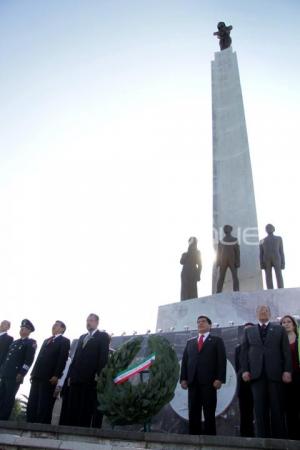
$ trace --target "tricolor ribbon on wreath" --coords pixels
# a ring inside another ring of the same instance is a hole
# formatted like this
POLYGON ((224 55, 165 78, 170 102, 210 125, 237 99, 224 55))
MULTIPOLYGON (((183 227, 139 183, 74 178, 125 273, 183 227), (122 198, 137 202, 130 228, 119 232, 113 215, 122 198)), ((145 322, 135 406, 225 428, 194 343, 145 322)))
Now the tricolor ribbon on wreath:
POLYGON ((123 383, 135 375, 147 369, 151 366, 155 359, 155 353, 150 354, 147 358, 136 364, 129 367, 125 370, 119 372, 113 380, 115 384, 121 384, 123 383))

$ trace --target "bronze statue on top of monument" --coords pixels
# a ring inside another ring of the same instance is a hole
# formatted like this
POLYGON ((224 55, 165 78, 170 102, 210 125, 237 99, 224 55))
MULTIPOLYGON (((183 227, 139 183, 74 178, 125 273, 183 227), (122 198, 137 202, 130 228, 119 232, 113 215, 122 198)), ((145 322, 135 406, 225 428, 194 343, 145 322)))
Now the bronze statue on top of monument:
POLYGON ((219 22, 217 26, 218 30, 218 31, 213 33, 214 35, 218 37, 219 41, 220 49, 221 51, 226 49, 230 47, 232 42, 232 40, 230 36, 230 33, 233 27, 230 25, 231 26, 226 26, 224 22, 219 22))
POLYGON ((197 237, 190 237, 188 241, 188 248, 187 252, 183 253, 181 257, 180 262, 183 266, 181 274, 181 301, 191 299, 198 298, 197 286, 197 282, 200 281, 200 276, 202 268, 201 254, 197 247, 197 237))

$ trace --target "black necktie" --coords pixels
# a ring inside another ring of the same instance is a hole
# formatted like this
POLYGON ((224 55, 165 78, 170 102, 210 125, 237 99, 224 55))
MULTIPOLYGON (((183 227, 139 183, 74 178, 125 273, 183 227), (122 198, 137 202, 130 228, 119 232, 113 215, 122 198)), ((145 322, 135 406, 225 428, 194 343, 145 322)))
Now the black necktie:
POLYGON ((54 342, 55 337, 53 336, 51 337, 47 340, 47 344, 45 345, 48 345, 52 343, 53 342, 54 342))
POLYGON ((262 324, 260 327, 260 332, 263 343, 264 343, 265 340, 267 335, 267 326, 266 324, 262 324))

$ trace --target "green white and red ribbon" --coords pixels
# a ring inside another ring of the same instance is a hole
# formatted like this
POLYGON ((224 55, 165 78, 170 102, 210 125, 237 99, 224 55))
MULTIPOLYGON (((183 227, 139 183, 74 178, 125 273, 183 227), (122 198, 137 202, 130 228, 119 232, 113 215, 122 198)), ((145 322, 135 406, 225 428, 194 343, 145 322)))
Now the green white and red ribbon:
POLYGON ((119 372, 113 380, 115 384, 119 384, 123 383, 135 375, 149 368, 152 364, 155 359, 155 353, 151 354, 147 358, 136 364, 129 367, 125 370, 119 372))

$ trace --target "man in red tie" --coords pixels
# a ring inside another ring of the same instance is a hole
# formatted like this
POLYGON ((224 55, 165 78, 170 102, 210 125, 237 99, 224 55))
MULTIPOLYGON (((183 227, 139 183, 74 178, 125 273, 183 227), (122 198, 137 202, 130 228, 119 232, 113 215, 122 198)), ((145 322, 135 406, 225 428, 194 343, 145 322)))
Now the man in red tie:
POLYGON ((189 420, 189 433, 196 435, 201 434, 212 435, 216 434, 215 414, 217 401, 217 391, 226 380, 226 355, 224 343, 221 337, 210 335, 212 323, 208 316, 200 315, 197 320, 199 336, 188 340, 183 354, 180 379, 181 387, 188 390, 189 420), (204 426, 202 434, 202 409, 204 416, 204 426))

